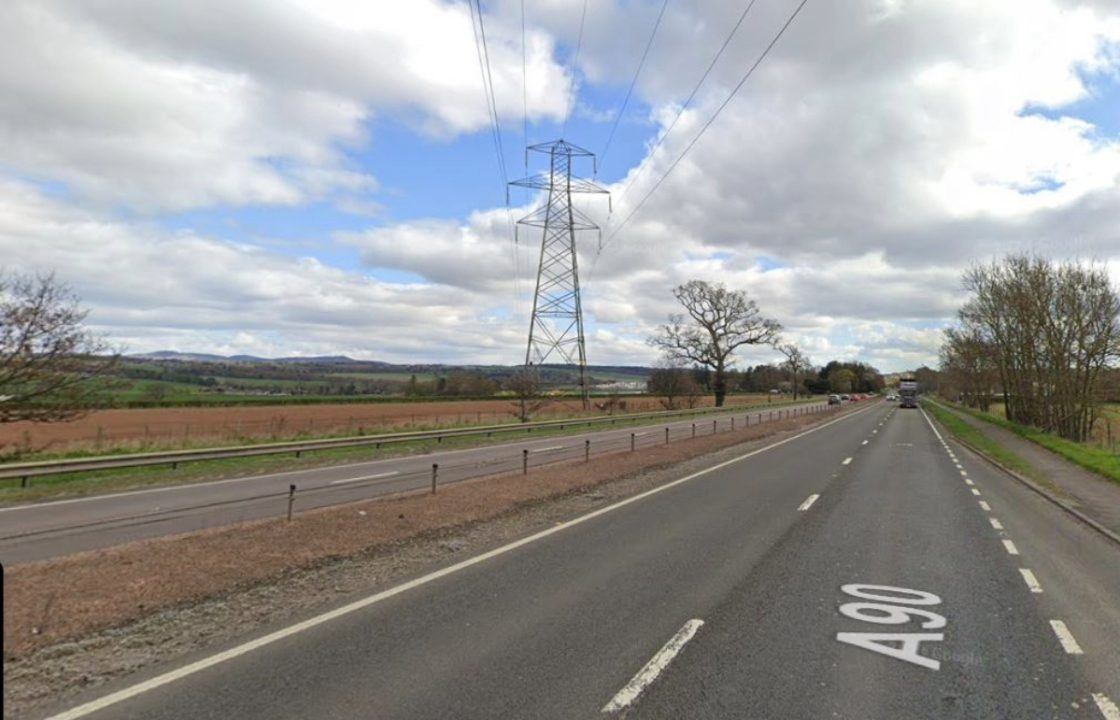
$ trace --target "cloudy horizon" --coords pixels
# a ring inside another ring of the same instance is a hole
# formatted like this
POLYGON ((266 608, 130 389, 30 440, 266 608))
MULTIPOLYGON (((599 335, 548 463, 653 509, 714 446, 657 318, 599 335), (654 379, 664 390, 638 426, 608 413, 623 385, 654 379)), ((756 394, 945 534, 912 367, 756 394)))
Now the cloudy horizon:
MULTIPOLYGON (((596 178, 612 192, 613 214, 599 197, 581 198, 578 205, 604 227, 602 252, 591 234, 579 238, 589 364, 649 365, 657 357, 645 340, 676 306, 671 288, 695 277, 745 290, 817 362, 861 359, 888 373, 936 363, 942 330, 962 302, 961 271, 1011 251, 1099 261, 1120 281, 1120 7, 1104 1, 1032 0, 1010 3, 933 0, 860 0, 842 5, 811 0, 748 82, 628 223, 614 233, 703 127, 798 4, 796 0, 758 0, 688 110, 660 140, 747 3, 669 3, 624 113, 618 114, 662 3, 655 0, 591 0, 576 64, 581 2, 525 0, 525 70, 522 64, 521 2, 482 2, 508 180, 525 174, 523 144, 564 137, 599 154, 619 121, 596 178)), ((524 353, 538 234, 511 241, 510 221, 531 211, 540 198, 515 189, 509 208, 494 149, 468 5, 462 2, 152 2, 148 0, 15 0, 0 7, 0 267, 13 272, 54 272, 83 298, 93 327, 131 354, 158 351, 266 356, 329 355, 409 363, 516 364, 524 353)), ((768 348, 739 353, 741 366, 778 359, 768 348)))

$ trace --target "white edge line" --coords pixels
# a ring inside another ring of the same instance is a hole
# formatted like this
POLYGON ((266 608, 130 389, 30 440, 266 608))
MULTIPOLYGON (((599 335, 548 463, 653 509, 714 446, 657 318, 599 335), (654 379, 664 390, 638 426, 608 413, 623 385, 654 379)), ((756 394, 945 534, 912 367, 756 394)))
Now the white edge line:
POLYGON ((1019 551, 1011 539, 1005 539, 1001 542, 1003 542, 1005 548, 1010 555, 1019 555, 1019 551))
POLYGON ((1093 693, 1092 697, 1098 708, 1106 720, 1120 720, 1120 708, 1102 693, 1093 693))
POLYGON ((371 480, 395 476, 400 474, 400 471, 390 471, 373 475, 342 479, 330 481, 329 485, 343 484, 365 480, 371 480))
POLYGON ((1083 654, 1083 651, 1062 620, 1050 620, 1051 625, 1065 651, 1069 654, 1083 654))
POLYGON ((1026 568, 1020 568, 1019 570, 1025 582, 1033 594, 1034 593, 1042 593, 1043 589, 1035 576, 1031 570, 1026 568))
POLYGON ((557 446, 550 446, 548 447, 531 449, 530 452, 545 452, 559 450, 563 449, 567 446, 559 445, 557 446))
POLYGON ((690 619, 602 709, 601 713, 612 713, 617 712, 631 705, 640 695, 660 674, 678 654, 704 623, 701 619, 690 619))
POLYGON ((809 509, 819 497, 819 494, 811 494, 798 508, 799 511, 805 511, 809 509))
POLYGON ((359 610, 516 549, 690 481, 697 478, 785 444, 835 424, 855 417, 874 408, 870 407, 839 417, 805 431, 654 488, 513 542, 377 593, 218 653, 54 715, 45 720, 74 720, 250 652, 259 648, 359 610))

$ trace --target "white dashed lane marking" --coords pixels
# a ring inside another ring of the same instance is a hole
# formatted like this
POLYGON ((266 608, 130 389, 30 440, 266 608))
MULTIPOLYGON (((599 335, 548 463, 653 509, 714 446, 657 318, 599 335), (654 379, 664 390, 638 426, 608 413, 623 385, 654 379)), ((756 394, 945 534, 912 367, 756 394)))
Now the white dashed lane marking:
POLYGON ((983 501, 979 501, 978 500, 980 508, 986 512, 990 512, 991 511, 991 507, 990 506, 987 502, 983 501))
POLYGON ((676 656, 705 622, 699 619, 692 619, 687 622, 614 697, 600 712, 613 713, 624 709, 632 704, 644 690, 651 684, 676 656))
POLYGON ((1024 568, 1020 568, 1019 570, 1028 587, 1032 593, 1041 593, 1044 591, 1031 570, 1024 568))
POLYGON ((1002 540, 1002 541, 1007 551, 1010 555, 1019 555, 1019 552, 1012 540, 1006 539, 1002 540))
POLYGON ((808 510, 819 497, 819 494, 811 494, 798 508, 799 511, 804 511, 808 510))
POLYGON ((1050 620, 1050 623, 1064 650, 1069 654, 1082 655, 1083 651, 1063 621, 1059 620, 1050 620))
POLYGON ((1120 708, 1102 693, 1093 693, 1093 699, 1105 720, 1120 720, 1120 708))
POLYGON ((851 463, 852 459, 853 458, 849 457, 842 461, 842 465, 847 465, 851 463))
POLYGON ((993 517, 989 519, 991 524, 994 529, 999 530, 1003 530, 1004 528, 1001 523, 998 519, 993 517))
POLYGON ((974 487, 969 489, 971 490, 971 491, 974 495, 979 496, 981 495, 980 491, 979 491, 974 487))

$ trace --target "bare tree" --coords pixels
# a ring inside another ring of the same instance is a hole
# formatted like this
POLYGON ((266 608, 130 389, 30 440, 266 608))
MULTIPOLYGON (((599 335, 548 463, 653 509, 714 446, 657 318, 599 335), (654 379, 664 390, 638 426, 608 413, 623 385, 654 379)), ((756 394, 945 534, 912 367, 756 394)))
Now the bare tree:
POLYGON ((103 340, 82 325, 88 312, 81 308, 77 296, 51 274, 33 276, 14 274, 0 274, 0 422, 29 421, 43 422, 69 419, 87 409, 97 388, 91 380, 104 374, 116 364, 117 357, 103 340))
POLYGON ((796 400, 804 375, 812 370, 812 364, 807 355, 797 346, 791 343, 777 345, 777 350, 786 358, 782 366, 792 375, 793 399, 796 400))
POLYGON ((690 371, 679 362, 666 358, 659 362, 657 366, 653 369, 647 382, 647 393, 662 396, 661 404, 668 410, 673 410, 677 409, 681 400, 687 402, 689 408, 695 407, 697 397, 700 393, 700 389, 690 371))
POLYGON ((745 291, 728 290, 723 284, 694 280, 676 288, 673 293, 686 310, 688 318, 681 314, 670 315, 669 323, 660 327, 658 334, 648 340, 673 360, 695 363, 711 369, 714 375, 712 384, 716 407, 723 406, 726 393, 726 371, 734 363, 733 352, 743 345, 770 344, 774 342, 781 328, 777 321, 762 317, 756 303, 748 298, 745 291))
POLYGON ((538 373, 535 368, 530 366, 521 368, 504 382, 505 389, 513 393, 515 402, 511 413, 522 422, 528 422, 533 415, 545 407, 548 403, 547 399, 541 397, 541 385, 538 373))
POLYGON ((1026 255, 1013 255, 993 264, 973 267, 964 275, 964 285, 973 295, 958 313, 961 336, 970 338, 989 349, 1002 390, 1006 416, 1013 421, 1035 426, 1076 441, 1087 439, 1099 412, 1102 373, 1120 354, 1120 298, 1112 288, 1105 268, 1073 262, 1057 263, 1026 255))

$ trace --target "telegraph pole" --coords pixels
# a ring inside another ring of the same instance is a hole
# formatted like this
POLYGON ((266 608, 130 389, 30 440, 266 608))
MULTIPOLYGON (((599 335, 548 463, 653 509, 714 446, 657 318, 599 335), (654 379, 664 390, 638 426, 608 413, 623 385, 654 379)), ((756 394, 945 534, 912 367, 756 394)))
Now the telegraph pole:
POLYGON ((528 147, 527 150, 549 156, 549 172, 511 182, 510 185, 547 191, 547 203, 520 220, 517 224, 544 228, 525 360, 526 370, 550 360, 578 366, 581 397, 584 408, 588 407, 587 365, 575 239, 576 230, 599 230, 598 226, 571 204, 572 193, 609 194, 606 190, 590 180, 572 177, 572 163, 574 157, 590 157, 594 165, 594 154, 561 139, 528 147))

